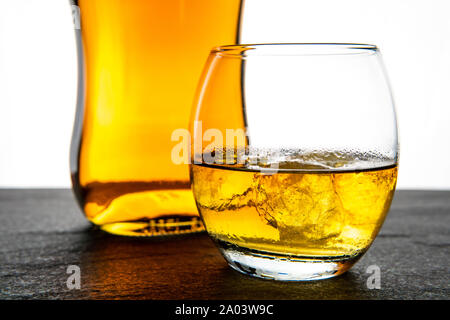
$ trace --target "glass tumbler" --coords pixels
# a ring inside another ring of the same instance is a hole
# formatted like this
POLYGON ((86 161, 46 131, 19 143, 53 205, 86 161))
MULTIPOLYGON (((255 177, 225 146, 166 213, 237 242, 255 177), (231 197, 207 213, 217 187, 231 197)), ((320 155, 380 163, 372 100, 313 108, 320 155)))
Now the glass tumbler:
POLYGON ((240 272, 258 277, 279 280, 307 280, 329 278, 346 272, 369 248, 381 228, 392 201, 396 185, 399 153, 396 114, 390 89, 379 50, 375 45, 355 44, 256 44, 223 46, 212 50, 197 91, 195 109, 192 115, 191 184, 198 209, 209 234, 230 266, 240 272))

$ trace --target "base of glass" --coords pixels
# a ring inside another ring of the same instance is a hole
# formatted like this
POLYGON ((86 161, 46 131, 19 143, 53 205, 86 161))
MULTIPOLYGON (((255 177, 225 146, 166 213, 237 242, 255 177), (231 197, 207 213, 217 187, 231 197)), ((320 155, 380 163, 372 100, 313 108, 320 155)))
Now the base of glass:
POLYGON ((227 261, 231 268, 239 272, 256 277, 267 279, 285 281, 304 281, 325 279, 337 276, 349 270, 357 261, 362 254, 355 256, 319 257, 286 256, 244 248, 233 245, 219 245, 220 251, 227 261))
POLYGON ((136 221, 117 222, 101 225, 99 226, 102 230, 115 235, 142 237, 167 236, 196 233, 205 231, 202 221, 199 217, 191 216, 168 216, 166 217, 161 217, 136 221))

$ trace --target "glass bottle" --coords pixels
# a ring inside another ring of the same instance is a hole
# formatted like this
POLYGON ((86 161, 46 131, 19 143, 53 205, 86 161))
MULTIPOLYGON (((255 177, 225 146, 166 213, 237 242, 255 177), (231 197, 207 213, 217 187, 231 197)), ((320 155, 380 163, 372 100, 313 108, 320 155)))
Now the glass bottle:
POLYGON ((74 193, 88 220, 113 234, 137 236, 152 236, 204 231, 189 185, 189 171, 187 165, 176 165, 171 159, 171 152, 174 145, 172 134, 176 129, 187 129, 191 107, 198 81, 210 49, 217 45, 238 43, 240 18, 243 5, 242 0, 133 0, 121 1, 99 0, 80 0, 71 2, 75 25, 79 60, 79 81, 77 109, 71 148, 71 174, 74 193))

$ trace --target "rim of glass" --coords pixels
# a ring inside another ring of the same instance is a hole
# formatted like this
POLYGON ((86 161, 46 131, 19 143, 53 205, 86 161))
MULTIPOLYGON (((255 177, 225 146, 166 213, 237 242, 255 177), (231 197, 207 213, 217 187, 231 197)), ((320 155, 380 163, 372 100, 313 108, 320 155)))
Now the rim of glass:
POLYGON ((225 45, 216 47, 211 50, 211 54, 222 56, 241 57, 247 57, 249 54, 257 56, 301 56, 344 55, 367 54, 373 54, 379 50, 377 46, 372 44, 352 43, 258 43, 254 44, 247 44, 225 45))

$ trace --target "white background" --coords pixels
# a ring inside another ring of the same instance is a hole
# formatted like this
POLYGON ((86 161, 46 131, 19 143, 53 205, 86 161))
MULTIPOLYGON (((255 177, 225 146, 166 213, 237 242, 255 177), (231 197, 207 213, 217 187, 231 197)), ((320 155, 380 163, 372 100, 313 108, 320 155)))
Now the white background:
MULTIPOLYGON (((247 0, 243 28, 242 43, 276 42, 340 42, 369 43, 378 45, 383 55, 393 89, 399 117, 401 149, 399 188, 450 189, 450 18, 450 0, 247 0)), ((0 187, 70 187, 68 157, 76 95, 76 60, 72 20, 67 0, 0 0, 0 187)))

